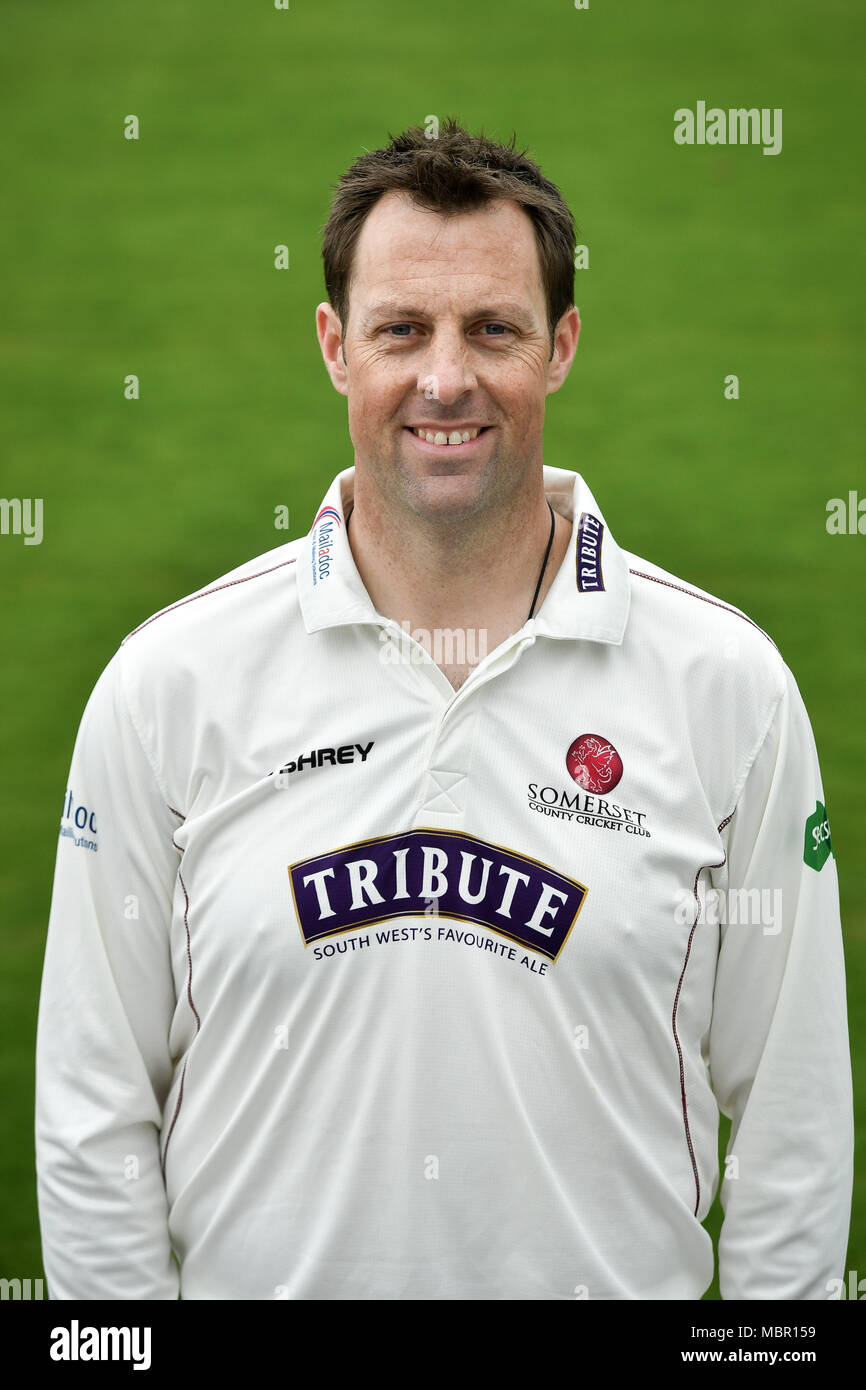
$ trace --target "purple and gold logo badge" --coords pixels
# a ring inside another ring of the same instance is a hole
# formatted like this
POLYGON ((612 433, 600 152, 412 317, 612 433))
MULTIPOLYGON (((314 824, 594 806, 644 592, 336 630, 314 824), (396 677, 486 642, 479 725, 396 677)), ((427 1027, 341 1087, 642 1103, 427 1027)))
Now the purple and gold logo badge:
POLYGON ((579 592, 602 592, 605 588, 602 571, 602 548, 604 532, 604 524, 591 513, 583 512, 579 520, 576 553, 577 587, 579 592))
POLYGON ((394 918, 428 915, 435 904, 435 915, 476 923, 555 962, 580 911, 587 892, 586 886, 531 858, 464 833, 429 829, 418 829, 356 843, 291 865, 289 875, 297 918, 305 944, 394 918))

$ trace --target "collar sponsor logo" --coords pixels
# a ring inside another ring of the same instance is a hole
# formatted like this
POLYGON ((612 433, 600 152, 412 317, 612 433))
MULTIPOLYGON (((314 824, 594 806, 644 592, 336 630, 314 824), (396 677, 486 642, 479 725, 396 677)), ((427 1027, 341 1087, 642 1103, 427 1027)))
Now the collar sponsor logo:
POLYGON ((311 533, 311 564, 314 587, 330 576, 333 547, 337 529, 342 526, 342 519, 338 511, 333 507, 325 506, 319 512, 315 519, 311 533))
POLYGON ((402 917, 425 917, 434 903, 437 915, 478 924, 555 962, 582 907, 588 888, 538 861, 464 833, 427 829, 419 829, 361 841, 289 866, 289 876, 297 918, 305 945, 358 928, 402 917))
POLYGON ((583 512, 579 520, 576 553, 576 576, 578 592, 603 592, 605 588, 603 580, 601 561, 604 527, 603 523, 591 513, 583 512))
POLYGON ((571 776, 583 790, 595 793, 606 793, 613 790, 622 778, 623 764, 619 754, 612 744, 601 736, 594 734, 583 734, 572 742, 566 755, 566 765, 571 776))
POLYGON ((358 761, 365 762, 374 744, 372 740, 365 745, 356 744, 314 749, 308 754, 301 754, 294 760, 288 762, 275 772, 268 773, 269 776, 275 775, 280 785, 284 785, 288 776, 294 773, 303 771, 305 767, 314 768, 326 765, 342 765, 358 761))

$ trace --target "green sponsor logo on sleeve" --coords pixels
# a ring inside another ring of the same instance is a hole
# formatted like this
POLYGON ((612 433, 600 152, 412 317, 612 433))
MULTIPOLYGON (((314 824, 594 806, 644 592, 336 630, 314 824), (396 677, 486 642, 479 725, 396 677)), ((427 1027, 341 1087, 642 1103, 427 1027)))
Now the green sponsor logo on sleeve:
POLYGON ((817 800, 815 812, 807 818, 805 826, 804 863, 819 873, 833 851, 829 824, 825 806, 817 800))

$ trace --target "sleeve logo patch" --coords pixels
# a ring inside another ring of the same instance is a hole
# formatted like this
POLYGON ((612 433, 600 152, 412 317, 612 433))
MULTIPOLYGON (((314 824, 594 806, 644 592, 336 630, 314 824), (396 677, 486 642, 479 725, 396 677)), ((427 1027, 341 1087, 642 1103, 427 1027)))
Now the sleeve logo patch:
POLYGON ((833 851, 829 824, 825 806, 817 800, 815 812, 807 818, 805 826, 804 855, 804 863, 817 872, 821 870, 833 851))
POLYGON ((75 846, 98 853, 98 836, 95 809, 76 802, 72 789, 67 789, 64 801, 59 834, 61 838, 71 838, 75 846))

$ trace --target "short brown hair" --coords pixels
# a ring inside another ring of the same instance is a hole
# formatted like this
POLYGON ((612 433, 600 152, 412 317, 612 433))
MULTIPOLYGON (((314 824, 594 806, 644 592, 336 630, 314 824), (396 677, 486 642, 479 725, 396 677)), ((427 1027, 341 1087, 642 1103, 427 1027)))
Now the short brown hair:
POLYGON ((349 292, 355 248, 365 218, 377 201, 389 191, 404 192, 419 205, 446 215, 474 210, 496 199, 507 198, 522 206, 533 221, 546 300, 552 357, 556 324, 573 303, 575 236, 574 218, 556 186, 545 178, 536 164, 515 148, 516 136, 506 145, 467 132, 450 116, 443 121, 436 138, 429 138, 425 129, 417 125, 390 139, 389 146, 360 155, 337 182, 328 221, 323 229, 322 251, 327 298, 340 320, 344 336, 348 324, 349 292))

